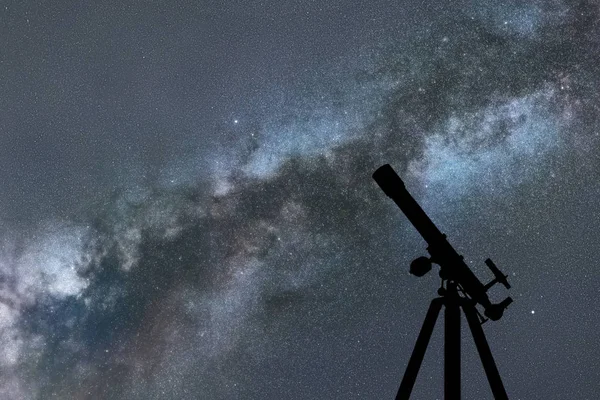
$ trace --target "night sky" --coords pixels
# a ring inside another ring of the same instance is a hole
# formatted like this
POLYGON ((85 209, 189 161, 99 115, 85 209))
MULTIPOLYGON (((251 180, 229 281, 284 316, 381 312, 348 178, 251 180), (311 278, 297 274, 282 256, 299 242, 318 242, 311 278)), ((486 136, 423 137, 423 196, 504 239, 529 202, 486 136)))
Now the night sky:
MULTIPOLYGON (((600 399, 600 317, 598 313, 600 236, 600 7, 597 1, 316 1, 300 0, 169 2, 6 1, 0 5, 0 399, 291 399, 394 399, 428 306, 440 284, 437 269, 420 280, 408 274, 409 261, 426 253, 424 240, 370 176, 380 165, 391 163, 413 195, 485 284, 493 277, 483 262, 489 256, 508 275, 513 289, 492 288, 490 296, 495 303, 510 295, 515 300, 501 320, 483 325, 510 399, 600 399)), ((443 398, 442 325, 439 321, 413 393, 415 399, 443 398)), ((463 391, 465 399, 489 399, 492 395, 465 321, 463 325, 463 391)))

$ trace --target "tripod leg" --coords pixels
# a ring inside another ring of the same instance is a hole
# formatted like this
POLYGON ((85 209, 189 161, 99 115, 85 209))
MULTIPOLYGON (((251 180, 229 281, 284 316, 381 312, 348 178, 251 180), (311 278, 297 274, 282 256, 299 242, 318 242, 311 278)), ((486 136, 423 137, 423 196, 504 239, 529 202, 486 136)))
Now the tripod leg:
POLYGON ((466 303, 463 303, 463 308, 475 342, 478 351, 486 373, 487 378, 493 393, 495 400, 509 400, 503 384, 498 370, 494 360, 483 330, 477 317, 474 305, 466 303))
POLYGON ((408 364, 395 400, 408 400, 412 391, 419 370, 436 322, 439 313, 444 302, 444 298, 435 298, 431 303, 426 316, 408 364))
POLYGON ((444 355, 444 391, 446 400, 459 400, 461 397, 461 320, 459 299, 455 288, 454 293, 446 296, 445 309, 445 332, 444 355))

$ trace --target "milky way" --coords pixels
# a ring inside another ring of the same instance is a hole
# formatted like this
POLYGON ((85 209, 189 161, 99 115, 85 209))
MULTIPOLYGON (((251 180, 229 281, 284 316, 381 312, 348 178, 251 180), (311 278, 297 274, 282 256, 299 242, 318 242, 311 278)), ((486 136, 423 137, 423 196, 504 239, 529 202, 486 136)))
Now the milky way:
MULTIPOLYGON (((490 256, 510 276, 514 301, 501 321, 483 325, 510 398, 598 398, 598 318, 594 310, 598 284, 599 161, 600 8, 591 2, 465 2, 449 5, 375 1, 370 7, 338 1, 322 9, 311 3, 289 1, 263 5, 205 3, 205 7, 181 3, 172 9, 141 5, 35 7, 7 5, 2 12, 11 39, 0 65, 3 77, 0 152, 4 193, 0 195, 0 397, 8 399, 377 399, 394 397, 426 310, 440 280, 430 275, 417 281, 408 275, 408 262, 426 251, 424 242, 370 177, 381 164, 392 164, 408 187, 484 282, 491 277, 481 261, 490 256)), ((435 334, 415 389, 415 399, 442 396, 441 333, 435 334)), ((492 398, 468 332, 463 332, 464 398, 492 398)), ((491 297, 501 300, 507 293, 494 290, 491 297)))

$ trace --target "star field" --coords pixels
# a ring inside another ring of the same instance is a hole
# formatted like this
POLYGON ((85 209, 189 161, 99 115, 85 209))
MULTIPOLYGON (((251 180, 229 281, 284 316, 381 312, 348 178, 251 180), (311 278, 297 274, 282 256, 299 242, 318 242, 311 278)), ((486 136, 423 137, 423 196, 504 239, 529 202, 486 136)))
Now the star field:
MULTIPOLYGON (((426 253, 424 240, 370 177, 377 167, 389 163, 484 284, 493 278, 483 262, 489 256, 508 275, 513 289, 493 288, 489 296, 496 302, 509 295, 515 300, 501 320, 483 325, 510 399, 595 399, 600 395, 597 303, 600 206, 600 80, 600 8, 593 1, 475 2, 396 2, 377 0, 362 4, 344 1, 212 2, 178 1, 168 5, 114 2, 9 3, 0 8, 4 44, 0 59, 0 182, 0 399, 391 399, 395 395, 427 309, 440 283, 435 272, 417 280, 407 272, 411 260, 426 253)), ((443 397, 443 334, 438 323, 413 393, 415 398, 443 397)), ((474 346, 463 321, 463 398, 493 398, 474 346)))

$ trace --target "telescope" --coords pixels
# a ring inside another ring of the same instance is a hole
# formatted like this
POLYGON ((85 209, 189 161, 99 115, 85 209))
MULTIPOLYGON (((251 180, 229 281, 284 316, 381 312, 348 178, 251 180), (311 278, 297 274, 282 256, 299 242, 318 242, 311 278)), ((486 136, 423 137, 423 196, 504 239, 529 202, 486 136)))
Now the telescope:
POLYGON ((438 290, 439 297, 432 300, 396 396, 396 400, 408 400, 411 395, 416 379, 441 308, 445 307, 444 326, 444 391, 446 400, 459 400, 461 396, 461 310, 464 312, 493 394, 496 400, 509 400, 481 324, 487 321, 476 308, 477 304, 483 306, 485 316, 492 320, 499 320, 508 306, 513 300, 509 297, 497 304, 492 304, 486 292, 497 283, 502 283, 507 289, 511 288, 507 278, 489 258, 484 261, 494 275, 494 279, 485 285, 480 281, 465 263, 463 257, 456 251, 407 190, 403 182, 390 165, 386 164, 373 172, 373 178, 388 197, 394 201, 428 244, 427 251, 431 257, 419 257, 410 263, 410 273, 419 277, 428 273, 432 268, 432 263, 440 266, 439 274, 442 279, 442 285, 438 290))
POLYGON ((492 320, 499 320, 508 306, 513 300, 509 297, 497 304, 492 304, 487 294, 488 290, 497 283, 502 283, 507 289, 511 288, 507 278, 489 258, 484 262, 496 277, 485 286, 475 275, 464 261, 464 257, 459 254, 448 241, 445 235, 435 225, 407 190, 403 182, 390 165, 386 164, 376 170, 373 174, 373 178, 388 197, 394 201, 421 235, 428 245, 427 250, 430 257, 419 257, 412 262, 410 268, 411 274, 421 277, 431 270, 433 263, 440 266, 439 274, 442 279, 454 282, 463 294, 483 306, 485 316, 492 320))

